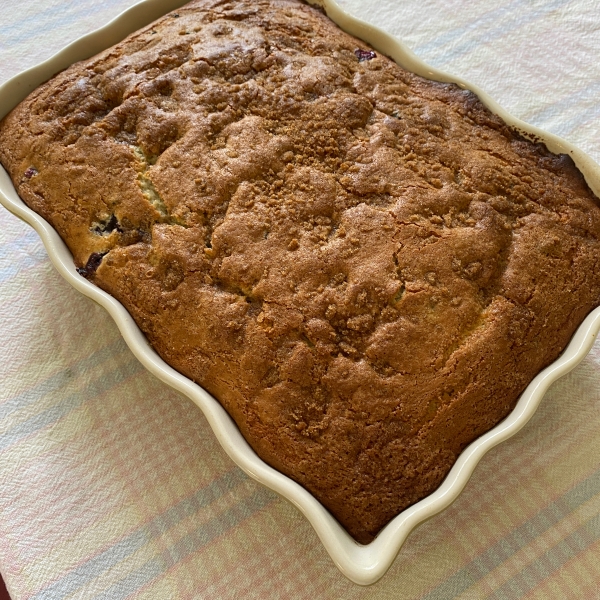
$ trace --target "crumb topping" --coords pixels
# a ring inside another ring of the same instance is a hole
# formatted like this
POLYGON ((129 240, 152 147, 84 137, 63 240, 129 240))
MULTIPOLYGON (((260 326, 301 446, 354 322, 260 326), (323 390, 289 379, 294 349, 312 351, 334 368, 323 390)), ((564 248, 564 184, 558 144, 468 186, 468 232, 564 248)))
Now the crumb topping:
POLYGON ((569 157, 553 155, 541 144, 524 139, 487 110, 472 92, 412 75, 336 27, 322 13, 296 0, 196 0, 91 59, 74 65, 37 90, 0 124, 0 159, 9 170, 21 196, 57 229, 72 251, 80 273, 116 297, 126 306, 164 360, 217 396, 261 457, 304 485, 324 503, 358 541, 367 542, 401 510, 436 489, 464 447, 507 415, 534 374, 558 356, 582 318, 600 302, 599 205, 569 157))

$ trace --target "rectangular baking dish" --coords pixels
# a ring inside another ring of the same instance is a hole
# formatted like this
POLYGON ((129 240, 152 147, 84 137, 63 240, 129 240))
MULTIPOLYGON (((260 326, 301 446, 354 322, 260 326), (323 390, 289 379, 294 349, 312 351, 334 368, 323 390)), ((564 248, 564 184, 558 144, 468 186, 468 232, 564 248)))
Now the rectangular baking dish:
MULTIPOLYGON (((115 299, 93 285, 77 273, 70 252, 52 227, 20 200, 6 172, 0 166, 0 201, 6 208, 32 226, 39 234, 54 266, 71 285, 105 308, 115 321, 130 349, 146 368, 164 382, 189 397, 204 413, 224 450, 248 475, 292 502, 309 520, 336 565, 351 581, 367 586, 380 579, 392 563, 408 534, 418 525, 450 505, 461 492, 478 463, 487 451, 518 432, 532 416, 550 384, 574 367, 590 350, 600 329, 600 308, 593 311, 583 322, 558 360, 538 374, 521 396, 514 410, 506 419, 466 448, 440 487, 429 496, 405 510, 392 520, 369 545, 361 545, 354 541, 331 515, 308 491, 261 460, 243 438, 232 420, 218 402, 203 389, 167 365, 149 346, 146 339, 124 307, 115 299)), ((427 78, 453 83, 475 92, 486 106, 525 136, 544 142, 552 152, 570 154, 592 189, 600 197, 600 167, 588 156, 564 140, 533 127, 509 115, 483 91, 465 81, 429 67, 391 36, 347 14, 332 0, 309 0, 324 8, 330 18, 349 33, 368 42, 378 51, 391 57, 404 68, 427 78)), ((40 84, 72 63, 89 57, 117 43, 129 34, 185 3, 180 0, 145 0, 126 11, 102 28, 77 40, 45 62, 18 75, 0 87, 0 119, 40 84)))

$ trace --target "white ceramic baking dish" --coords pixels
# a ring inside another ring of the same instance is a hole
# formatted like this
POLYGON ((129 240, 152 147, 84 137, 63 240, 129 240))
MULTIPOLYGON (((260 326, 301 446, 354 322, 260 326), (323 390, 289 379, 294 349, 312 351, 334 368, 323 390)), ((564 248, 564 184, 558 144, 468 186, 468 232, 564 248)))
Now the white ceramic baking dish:
MULTIPOLYGON (((204 413, 225 451, 248 475, 288 499, 308 518, 335 563, 346 576, 358 584, 367 585, 376 582, 388 569, 411 530, 448 506, 456 499, 485 453, 520 430, 532 416, 550 384, 573 368, 590 350, 600 328, 600 308, 593 311, 580 326, 560 358, 540 373, 525 390, 512 413, 493 429, 465 449, 439 489, 426 498, 405 510, 390 522, 369 545, 361 545, 355 542, 331 515, 308 491, 261 460, 243 438, 232 420, 218 402, 203 389, 171 368, 153 351, 129 314, 119 302, 76 273, 71 254, 54 229, 20 200, 6 172, 0 166, 0 201, 7 209, 34 227, 42 239, 51 261, 62 276, 78 290, 104 307, 114 319, 131 350, 146 368, 163 381, 190 398, 204 413)), ((310 0, 324 7, 327 13, 340 27, 371 44, 376 50, 391 57, 403 67, 427 78, 455 83, 476 93, 488 108, 524 134, 542 140, 552 152, 570 154, 594 192, 600 196, 600 166, 585 154, 564 140, 533 127, 509 115, 481 89, 428 66, 390 35, 347 14, 332 0, 310 0)), ((0 87, 0 118, 6 114, 33 89, 56 73, 74 62, 87 58, 118 42, 130 33, 183 4, 182 0, 145 0, 126 11, 104 27, 79 39, 43 63, 18 75, 0 87)))

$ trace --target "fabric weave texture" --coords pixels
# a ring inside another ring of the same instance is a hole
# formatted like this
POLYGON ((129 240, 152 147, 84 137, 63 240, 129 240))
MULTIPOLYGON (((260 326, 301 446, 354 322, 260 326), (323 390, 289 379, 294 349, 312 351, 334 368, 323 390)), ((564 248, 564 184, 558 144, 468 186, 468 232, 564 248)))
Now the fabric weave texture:
MULTIPOLYGON (((293 507, 243 474, 222 451, 201 412, 187 399, 152 377, 131 354, 107 312, 71 288, 53 269, 37 233, 0 207, 0 371, 0 570, 14 600, 105 599, 391 599, 398 600, 598 598, 600 576, 600 341, 577 368, 552 386, 531 422, 516 436, 487 454, 457 502, 411 534, 388 573, 375 585, 365 589, 348 581, 335 567, 307 520, 293 507)), ((564 137, 600 161, 600 18, 594 0, 379 0, 338 0, 347 11, 397 36, 428 63, 481 86, 514 116, 564 137)), ((105 23, 132 4, 134 0, 22 0, 18 10, 5 11, 0 26, 0 83, 45 59, 76 38, 105 23)))

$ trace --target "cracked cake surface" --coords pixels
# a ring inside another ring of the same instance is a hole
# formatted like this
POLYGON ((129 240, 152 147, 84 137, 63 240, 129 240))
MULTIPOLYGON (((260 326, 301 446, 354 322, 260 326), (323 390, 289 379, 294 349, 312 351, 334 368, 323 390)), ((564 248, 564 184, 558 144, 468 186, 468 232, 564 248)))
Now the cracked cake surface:
POLYGON ((429 81, 406 71, 335 26, 323 13, 296 0, 195 0, 89 60, 75 64, 36 90, 0 123, 0 157, 23 200, 56 228, 71 250, 80 273, 124 303, 159 354, 177 370, 202 385, 222 403, 260 457, 310 490, 359 542, 368 542, 399 512, 437 488, 465 446, 507 416, 531 378, 557 357, 587 313, 600 303, 599 203, 570 159, 520 136, 484 107, 475 95, 454 85, 429 81))

